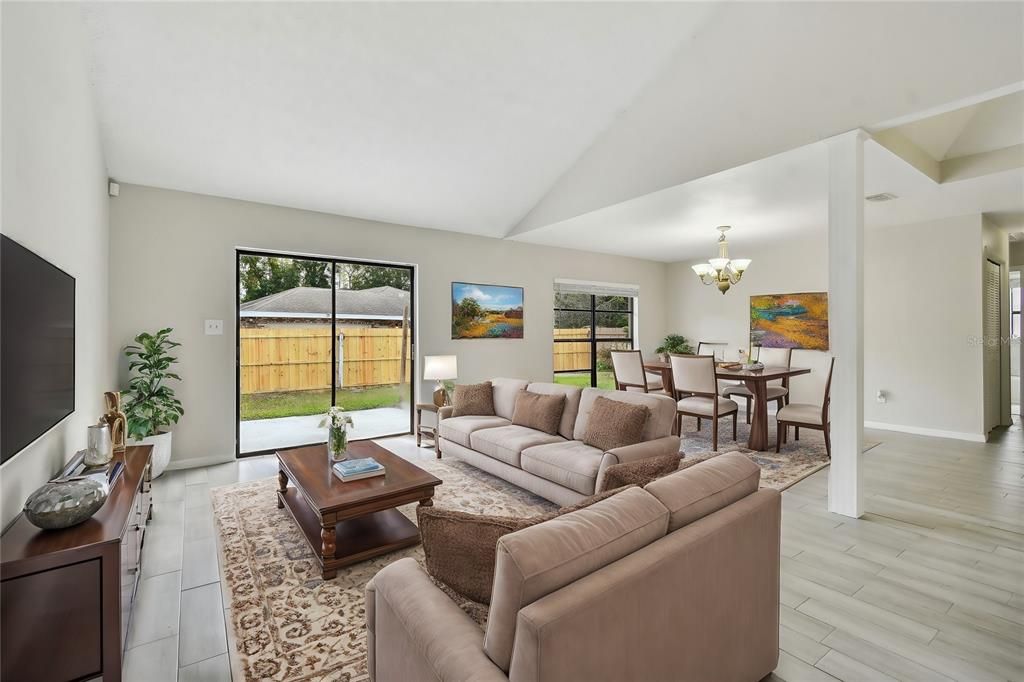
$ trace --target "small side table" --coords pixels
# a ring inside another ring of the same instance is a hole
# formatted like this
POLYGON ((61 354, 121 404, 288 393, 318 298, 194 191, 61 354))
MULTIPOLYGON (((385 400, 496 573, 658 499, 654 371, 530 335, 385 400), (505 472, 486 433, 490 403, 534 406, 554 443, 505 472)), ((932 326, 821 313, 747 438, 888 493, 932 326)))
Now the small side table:
MULTIPOLYGON (((422 447, 422 437, 425 435, 433 441, 433 445, 437 450, 437 435, 438 431, 436 421, 434 425, 424 425, 422 421, 422 416, 423 412, 427 412, 437 414, 438 408, 434 403, 416 403, 416 441, 418 447, 422 447)), ((441 459, 441 454, 438 448, 437 459, 441 459)))

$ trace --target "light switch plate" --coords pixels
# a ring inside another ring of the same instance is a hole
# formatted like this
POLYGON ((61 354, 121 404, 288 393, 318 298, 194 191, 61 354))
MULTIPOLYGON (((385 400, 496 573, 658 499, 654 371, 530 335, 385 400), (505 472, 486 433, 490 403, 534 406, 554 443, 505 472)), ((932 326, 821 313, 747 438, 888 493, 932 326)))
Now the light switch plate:
POLYGON ((205 320, 205 335, 223 335, 223 320, 209 320, 205 320))

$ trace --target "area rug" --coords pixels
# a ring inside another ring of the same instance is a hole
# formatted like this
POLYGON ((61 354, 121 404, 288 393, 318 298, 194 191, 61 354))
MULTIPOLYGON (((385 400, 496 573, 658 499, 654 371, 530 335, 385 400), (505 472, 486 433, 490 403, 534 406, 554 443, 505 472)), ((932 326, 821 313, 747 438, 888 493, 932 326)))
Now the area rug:
MULTIPOLYGON (((228 608, 229 653, 235 682, 259 680, 337 682, 368 680, 365 641, 364 585, 384 566, 406 556, 422 561, 423 555, 419 545, 339 570, 335 580, 322 581, 314 556, 286 510, 276 509, 276 477, 215 488, 211 492, 219 545, 222 582, 228 608)), ((555 505, 451 457, 443 460, 417 459, 416 464, 439 477, 444 483, 435 490, 435 504, 460 510, 500 515, 523 516, 551 511, 555 505)), ((740 450, 762 467, 761 487, 784 488, 828 464, 822 449, 813 447, 814 439, 801 436, 800 446, 787 448, 782 454, 754 452, 726 440, 719 443, 721 452, 740 450)), ((719 455, 710 451, 710 431, 704 449, 697 447, 704 433, 694 434, 695 422, 686 429, 686 463, 719 455)), ((415 522, 415 504, 399 509, 415 522)), ((470 613, 472 604, 459 604, 470 613)))

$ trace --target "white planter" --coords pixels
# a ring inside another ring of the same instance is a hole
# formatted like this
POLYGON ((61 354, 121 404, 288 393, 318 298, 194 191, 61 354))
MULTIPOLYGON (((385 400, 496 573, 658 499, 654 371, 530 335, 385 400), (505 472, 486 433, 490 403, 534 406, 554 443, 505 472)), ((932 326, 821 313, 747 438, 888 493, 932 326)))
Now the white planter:
POLYGON ((147 437, 141 440, 131 440, 129 444, 138 445, 153 445, 151 471, 152 478, 158 477, 163 473, 170 461, 172 450, 172 432, 168 431, 154 436, 147 437))

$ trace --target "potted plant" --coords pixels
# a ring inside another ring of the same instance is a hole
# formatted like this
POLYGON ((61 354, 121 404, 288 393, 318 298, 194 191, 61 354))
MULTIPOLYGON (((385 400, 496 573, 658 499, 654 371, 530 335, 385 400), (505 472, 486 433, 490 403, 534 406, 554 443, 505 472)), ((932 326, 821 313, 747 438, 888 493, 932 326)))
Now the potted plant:
POLYGON ((127 433, 133 444, 149 444, 153 445, 152 469, 151 473, 154 478, 161 475, 170 461, 172 444, 172 433, 165 428, 177 423, 184 412, 180 401, 176 398, 173 390, 165 382, 170 379, 181 380, 179 375, 170 371, 171 366, 177 362, 177 358, 170 355, 170 350, 181 345, 170 339, 172 328, 164 328, 153 334, 142 332, 134 338, 134 345, 127 346, 124 351, 129 360, 129 371, 131 375, 124 408, 127 424, 127 433))
POLYGON ((655 351, 660 355, 662 362, 668 362, 668 354, 692 354, 693 350, 688 340, 681 335, 675 334, 669 334, 664 339, 661 345, 655 351))

